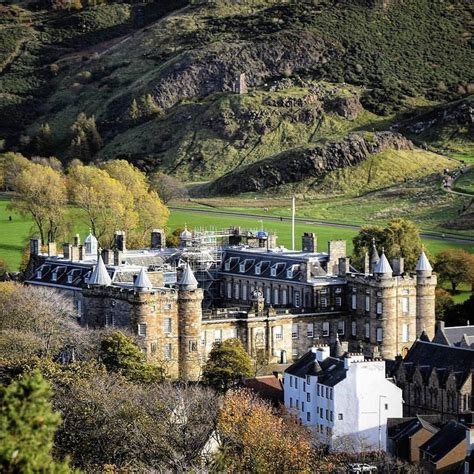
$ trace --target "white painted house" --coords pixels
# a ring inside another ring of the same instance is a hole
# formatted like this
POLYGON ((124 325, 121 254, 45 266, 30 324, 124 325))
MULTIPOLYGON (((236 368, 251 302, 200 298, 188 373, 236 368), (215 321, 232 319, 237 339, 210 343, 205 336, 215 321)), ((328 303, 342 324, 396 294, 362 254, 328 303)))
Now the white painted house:
POLYGON ((386 450, 387 418, 402 418, 402 390, 385 376, 385 362, 381 360, 364 360, 363 354, 347 354, 343 357, 339 342, 339 350, 334 351, 340 356, 330 356, 330 346, 313 348, 284 372, 284 402, 286 408, 297 413, 302 423, 311 427, 318 440, 330 446, 332 450, 357 452, 371 450, 386 450))

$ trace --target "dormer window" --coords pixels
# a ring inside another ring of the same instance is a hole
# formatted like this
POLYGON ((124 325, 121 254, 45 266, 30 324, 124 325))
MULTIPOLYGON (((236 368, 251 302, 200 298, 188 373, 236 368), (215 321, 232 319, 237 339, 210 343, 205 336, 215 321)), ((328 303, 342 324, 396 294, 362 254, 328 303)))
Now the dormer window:
POLYGON ((287 269, 287 278, 291 279, 292 277, 293 279, 293 270, 294 269, 291 268, 287 269))
POLYGON ((336 288, 335 287, 335 292, 336 294, 340 294, 342 292, 342 288, 338 288, 340 287, 336 288))
POLYGON ((255 273, 256 275, 260 275, 261 273, 261 265, 260 263, 256 265, 255 269, 255 273))
POLYGON ((226 271, 230 271, 230 261, 226 261, 225 264, 225 269, 226 271))
POLYGON ((42 271, 41 269, 36 272, 36 277, 37 279, 41 279, 42 277, 42 271))
POLYGON ((72 284, 73 282, 73 274, 69 274, 67 277, 67 282, 68 284, 72 284))
POLYGON ((57 278, 58 274, 56 270, 52 272, 51 281, 55 281, 53 282, 57 281, 57 278))
POLYGON ((271 276, 274 277, 277 275, 277 270, 275 266, 271 268, 271 276))
POLYGON ((245 273, 245 262, 243 262, 239 264, 239 270, 241 273, 245 273))

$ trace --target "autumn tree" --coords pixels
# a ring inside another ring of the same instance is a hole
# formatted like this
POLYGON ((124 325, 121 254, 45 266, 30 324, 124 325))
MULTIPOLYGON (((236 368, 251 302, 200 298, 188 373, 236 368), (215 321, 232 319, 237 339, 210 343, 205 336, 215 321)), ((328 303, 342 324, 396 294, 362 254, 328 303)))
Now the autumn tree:
POLYGON ((12 191, 14 187, 14 181, 19 174, 20 174, 22 170, 29 166, 30 162, 29 160, 19 153, 8 152, 0 155, 0 181, 2 188, 6 191, 12 191))
POLYGON ((113 243, 113 235, 116 230, 130 231, 137 227, 139 217, 135 205, 133 194, 123 183, 112 177, 104 170, 91 166, 76 166, 69 170, 68 179, 71 201, 84 211, 87 222, 102 247, 110 247, 113 243))
POLYGON ((23 215, 28 215, 32 217, 38 229, 42 242, 55 241, 65 216, 65 207, 67 203, 67 194, 66 181, 64 175, 60 172, 55 170, 49 166, 35 163, 30 163, 20 171, 13 181, 13 189, 15 193, 14 197, 9 207, 23 215))
POLYGON ((220 459, 220 470, 234 472, 290 472, 307 473, 311 472, 313 456, 310 433, 293 417, 283 412, 276 414, 269 403, 257 397, 247 390, 228 391, 225 397, 218 417, 218 432, 223 444, 223 453, 220 459))
POLYGON ((438 273, 440 281, 451 283, 452 291, 454 294, 461 283, 473 284, 474 280, 474 255, 463 250, 451 249, 442 252, 437 255, 434 270, 438 273))
POLYGON ((147 94, 143 96, 142 95, 140 107, 141 105, 142 116, 146 117, 150 117, 159 113, 160 110, 151 94, 147 94))
POLYGON ((160 366, 147 363, 145 355, 130 337, 128 337, 123 333, 119 331, 106 336, 101 340, 99 357, 109 371, 118 373, 125 376, 128 380, 148 383, 162 381, 164 378, 164 371, 160 366))
POLYGON ((162 228, 165 224, 169 216, 169 211, 163 204, 156 192, 150 189, 145 174, 125 160, 111 160, 103 165, 103 169, 107 171, 111 177, 121 182, 132 193, 134 200, 134 207, 138 217, 138 223, 130 234, 129 241, 134 246, 138 247, 148 244, 150 232, 155 228, 162 228))
POLYGON ((354 248, 352 258, 352 262, 355 267, 362 270, 364 265, 364 259, 365 253, 369 251, 372 245, 372 240, 374 239, 379 252, 383 248, 388 259, 390 260, 396 257, 404 257, 405 271, 413 271, 415 267, 422 249, 422 244, 418 229, 414 223, 405 219, 392 219, 386 227, 376 226, 363 226, 359 232, 353 239, 354 248))
POLYGON ((51 403, 52 392, 50 387, 38 371, 30 375, 25 375, 19 380, 13 382, 7 387, 0 386, 0 471, 7 473, 33 472, 66 473, 71 472, 66 461, 62 462, 55 461, 52 455, 53 441, 56 430, 61 420, 60 415, 53 411, 51 403))
POLYGON ((245 350, 240 340, 236 339, 228 339, 222 342, 215 343, 209 355, 208 360, 204 366, 202 379, 204 383, 218 391, 225 391, 237 385, 240 381, 242 377, 251 377, 254 373, 253 364, 252 360, 245 350))
POLYGON ((180 227, 175 228, 172 232, 167 234, 166 239, 166 246, 169 247, 178 247, 180 242, 180 237, 181 233, 185 230, 185 228, 180 226, 180 227))
POLYGON ((141 116, 141 112, 139 108, 138 104, 135 98, 132 101, 130 106, 128 110, 128 115, 129 119, 133 122, 137 122, 141 116))
POLYGON ((178 179, 174 177, 160 172, 155 172, 150 177, 150 184, 151 188, 155 190, 165 204, 173 200, 180 199, 186 199, 189 197, 189 193, 183 183, 178 179))

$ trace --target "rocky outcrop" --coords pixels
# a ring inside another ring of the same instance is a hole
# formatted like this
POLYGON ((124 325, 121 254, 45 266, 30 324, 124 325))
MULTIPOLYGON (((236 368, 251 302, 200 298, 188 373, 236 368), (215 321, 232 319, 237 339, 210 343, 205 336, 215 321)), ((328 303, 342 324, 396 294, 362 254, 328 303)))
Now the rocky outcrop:
POLYGON ((281 76, 311 69, 329 61, 342 53, 341 47, 308 31, 291 31, 285 30, 277 33, 260 37, 251 42, 225 43, 217 43, 181 56, 170 64, 163 72, 158 83, 152 84, 154 99, 161 108, 168 109, 179 101, 192 98, 204 97, 219 91, 230 91, 238 74, 245 73, 248 86, 262 85, 268 78, 281 76))
POLYGON ((311 147, 297 148, 263 160, 227 174, 213 182, 210 186, 210 191, 215 194, 241 194, 239 193, 261 191, 284 184, 298 182, 310 177, 319 177, 331 171, 341 168, 353 166, 365 160, 371 154, 380 152, 388 148, 403 149, 412 149, 412 143, 400 134, 388 132, 380 132, 372 134, 365 133, 352 134, 345 139, 316 145, 311 147))
POLYGON ((354 95, 355 96, 342 97, 338 97, 325 103, 325 110, 329 112, 333 112, 346 119, 351 120, 355 120, 363 110, 363 107, 358 97, 354 95))

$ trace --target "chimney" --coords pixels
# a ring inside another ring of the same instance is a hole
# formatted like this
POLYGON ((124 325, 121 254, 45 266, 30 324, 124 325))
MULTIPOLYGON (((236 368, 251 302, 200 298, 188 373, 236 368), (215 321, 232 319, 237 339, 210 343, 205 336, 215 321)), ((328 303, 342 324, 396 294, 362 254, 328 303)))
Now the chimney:
POLYGON ((41 252, 41 240, 39 239, 30 239, 30 254, 33 255, 39 255, 41 252))
POLYGON ((101 252, 102 259, 105 265, 111 265, 113 261, 113 252, 109 249, 103 249, 101 252))
POLYGON ((312 253, 317 251, 317 237, 315 233, 309 233, 305 232, 302 237, 302 251, 304 252, 308 252, 312 253))
POLYGON ((151 233, 151 249, 162 249, 166 248, 166 240, 165 233, 163 229, 154 229, 151 233))
POLYGON ((56 242, 48 242, 48 256, 50 257, 57 256, 57 251, 56 242))
POLYGON ((122 262, 123 254, 123 252, 117 249, 114 249, 113 256, 113 262, 114 266, 120 266, 122 262))
POLYGON ((392 265, 393 275, 395 276, 399 276, 403 274, 404 272, 404 258, 402 257, 395 257, 392 261, 392 265))
MULTIPOLYGON (((72 246, 71 247, 70 260, 73 261, 79 261, 80 259, 80 257, 79 246, 74 245, 72 246)), ((75 240, 76 242, 76 239, 75 240)))
POLYGON ((63 246, 63 258, 67 260, 71 259, 72 247, 72 245, 68 243, 64 243, 63 246))
POLYGON ((348 272, 349 274, 349 259, 345 257, 340 257, 338 263, 338 275, 341 277, 345 277, 348 272))
POLYGON ((83 245, 79 245, 78 249, 79 259, 81 262, 84 258, 84 247, 83 245))
POLYGON ((74 238, 73 244, 75 247, 79 247, 80 243, 80 238, 79 234, 76 234, 74 238))
POLYGON ((332 240, 328 242, 328 252, 327 275, 338 275, 338 266, 339 258, 346 257, 346 240, 332 240))
POLYGON ((444 330, 445 324, 445 322, 440 320, 436 322, 436 329, 435 333, 439 331, 440 330, 444 330))
POLYGON ((367 275, 371 273, 370 270, 370 262, 369 255, 366 251, 364 258, 364 274, 367 275))
POLYGON ((321 362, 328 358, 330 355, 330 347, 326 345, 320 347, 314 348, 311 350, 316 349, 316 360, 319 362, 321 362))
POLYGON ((116 231, 114 235, 114 248, 122 252, 126 252, 126 235, 124 231, 116 231))

